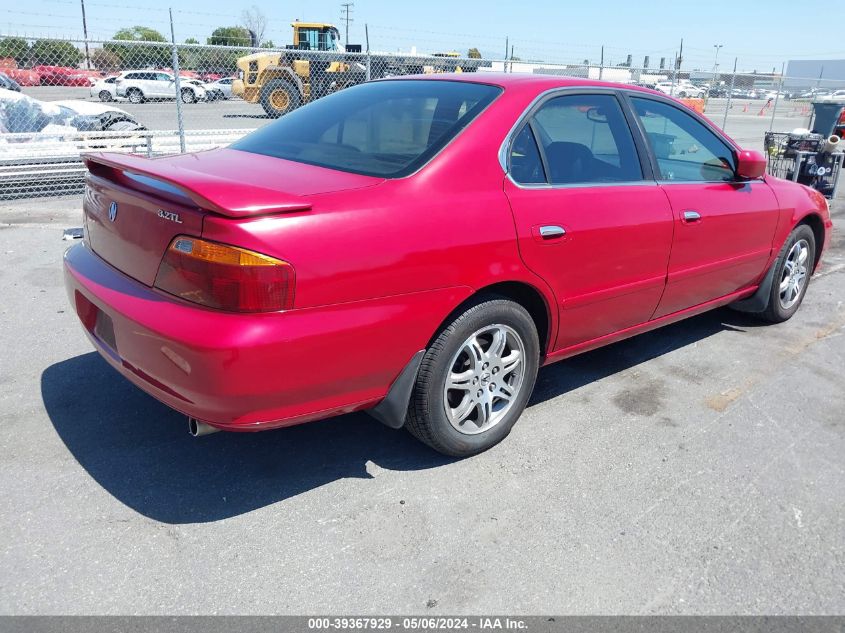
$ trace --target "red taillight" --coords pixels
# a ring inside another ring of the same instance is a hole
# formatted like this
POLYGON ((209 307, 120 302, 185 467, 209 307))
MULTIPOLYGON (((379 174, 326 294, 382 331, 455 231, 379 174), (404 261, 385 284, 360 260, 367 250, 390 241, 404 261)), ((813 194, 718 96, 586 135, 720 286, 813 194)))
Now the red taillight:
POLYGON ((186 300, 213 308, 235 312, 267 312, 293 308, 294 270, 290 264, 281 260, 240 248, 179 235, 171 242, 160 265, 155 282, 155 287, 186 300))

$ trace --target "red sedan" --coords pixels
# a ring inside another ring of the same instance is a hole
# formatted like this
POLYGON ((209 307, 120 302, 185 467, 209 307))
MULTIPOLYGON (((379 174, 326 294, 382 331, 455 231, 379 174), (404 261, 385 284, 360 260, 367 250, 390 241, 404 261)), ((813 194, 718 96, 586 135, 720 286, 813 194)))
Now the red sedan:
POLYGON ((388 79, 353 87, 314 102, 258 130, 225 149, 154 159, 108 154, 88 154, 83 241, 66 252, 65 266, 68 294, 92 342, 105 359, 135 385, 188 416, 195 435, 216 430, 249 431, 281 427, 364 409, 391 427, 403 427, 442 453, 463 456, 483 451, 505 438, 527 404, 540 366, 730 303, 773 323, 788 320, 798 309, 833 228, 825 199, 811 188, 764 176, 764 156, 738 147, 704 118, 661 93, 629 86, 540 76, 479 74, 388 79))

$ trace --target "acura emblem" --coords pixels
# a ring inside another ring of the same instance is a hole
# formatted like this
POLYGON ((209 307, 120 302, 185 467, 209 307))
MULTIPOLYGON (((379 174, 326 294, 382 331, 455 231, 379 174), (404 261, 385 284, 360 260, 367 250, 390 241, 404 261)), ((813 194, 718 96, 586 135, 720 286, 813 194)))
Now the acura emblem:
POLYGON ((113 201, 110 206, 108 216, 110 221, 113 222, 115 221, 118 209, 118 207, 117 203, 113 201))

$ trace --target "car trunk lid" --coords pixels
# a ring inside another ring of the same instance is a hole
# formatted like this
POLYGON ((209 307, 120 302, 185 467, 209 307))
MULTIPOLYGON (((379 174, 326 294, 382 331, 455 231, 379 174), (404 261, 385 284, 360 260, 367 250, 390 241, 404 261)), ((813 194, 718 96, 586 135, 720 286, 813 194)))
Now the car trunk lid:
POLYGON ((84 206, 87 239, 91 249, 114 267, 144 284, 153 285, 162 257, 173 238, 178 235, 202 236, 203 217, 211 213, 238 220, 273 214, 306 213, 312 209, 311 195, 378 184, 382 179, 343 173, 317 167, 229 150, 213 151, 154 159, 112 153, 86 154, 84 158, 89 174, 84 206))

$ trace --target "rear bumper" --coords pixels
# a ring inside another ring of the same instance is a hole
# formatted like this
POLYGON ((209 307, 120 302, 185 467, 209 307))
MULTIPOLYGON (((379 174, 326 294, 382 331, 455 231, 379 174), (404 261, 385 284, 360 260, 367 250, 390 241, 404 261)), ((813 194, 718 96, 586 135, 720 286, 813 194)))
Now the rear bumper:
POLYGON ((171 297, 142 284, 117 271, 81 243, 67 250, 64 260, 65 283, 69 298, 95 348, 112 366, 135 385, 172 408, 213 425, 230 430, 256 430, 286 426, 374 406, 385 396, 390 386, 416 351, 424 347, 443 315, 463 299, 470 289, 444 289, 324 307, 266 314, 232 314, 204 309, 171 297))

